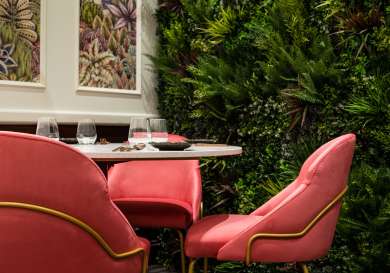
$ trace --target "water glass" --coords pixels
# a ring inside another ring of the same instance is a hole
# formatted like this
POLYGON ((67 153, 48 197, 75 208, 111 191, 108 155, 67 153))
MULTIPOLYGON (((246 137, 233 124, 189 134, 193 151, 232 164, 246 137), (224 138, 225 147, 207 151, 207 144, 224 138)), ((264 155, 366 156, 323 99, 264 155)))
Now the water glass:
POLYGON ((77 139, 79 144, 93 144, 96 142, 97 136, 96 128, 94 120, 90 119, 86 119, 79 121, 78 124, 76 136, 77 139))
POLYGON ((58 141, 59 139, 59 131, 56 119, 49 117, 41 117, 43 118, 39 118, 37 122, 36 135, 44 136, 50 138, 54 139, 58 141))
POLYGON ((151 138, 152 142, 166 142, 168 141, 167 124, 165 119, 150 119, 150 124, 151 138))
POLYGON ((129 131, 128 140, 130 144, 149 143, 150 141, 150 132, 148 120, 145 118, 131 118, 129 131))

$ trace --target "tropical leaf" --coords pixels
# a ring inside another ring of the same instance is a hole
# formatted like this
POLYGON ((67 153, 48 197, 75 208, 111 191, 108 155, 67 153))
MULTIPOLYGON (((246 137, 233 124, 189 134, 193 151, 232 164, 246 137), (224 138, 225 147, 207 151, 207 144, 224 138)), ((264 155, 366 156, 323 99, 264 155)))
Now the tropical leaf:
POLYGON ((209 20, 207 26, 208 27, 202 30, 207 34, 210 39, 211 43, 216 45, 222 43, 227 37, 231 32, 235 30, 235 26, 238 16, 237 11, 234 10, 230 8, 225 9, 221 7, 221 17, 214 21, 209 20))
POLYGON ((32 47, 32 43, 36 42, 38 38, 37 29, 35 24, 33 21, 33 13, 31 10, 29 0, 0 0, 0 22, 11 26, 14 31, 18 34, 19 38, 29 46, 32 47))
POLYGON ((113 56, 111 52, 101 52, 99 48, 99 43, 97 39, 89 46, 88 51, 81 51, 80 56, 80 84, 84 86, 101 87, 112 87, 113 81, 113 69, 111 65, 111 62, 115 61, 115 57, 113 56))
POLYGON ((390 123, 390 74, 378 77, 374 77, 368 80, 369 88, 366 92, 367 93, 360 96, 354 96, 351 101, 346 107, 346 110, 351 113, 359 116, 359 118, 365 118, 367 122, 375 118, 380 120, 385 119, 390 123))

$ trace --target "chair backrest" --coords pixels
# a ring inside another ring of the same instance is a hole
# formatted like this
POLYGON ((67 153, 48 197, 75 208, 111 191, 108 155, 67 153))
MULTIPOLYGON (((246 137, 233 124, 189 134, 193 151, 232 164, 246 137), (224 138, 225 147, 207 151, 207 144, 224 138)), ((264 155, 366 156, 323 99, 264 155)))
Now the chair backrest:
MULTIPOLYGON (((247 243, 250 237, 257 233, 273 233, 288 234, 297 233, 303 231, 308 224, 341 193, 346 189, 347 182, 355 146, 355 135, 348 134, 337 138, 323 145, 310 156, 305 162, 302 167, 299 175, 296 180, 285 189, 261 207, 252 213, 253 215, 262 216, 261 221, 250 229, 241 234, 235 239, 226 245, 220 252, 228 251, 235 244, 242 243, 247 243)), ((306 252, 310 252, 306 258, 315 258, 326 254, 331 245, 340 209, 340 201, 338 201, 316 225, 308 232, 322 236, 305 236, 300 239, 302 244, 312 248, 306 252)), ((265 241, 268 241, 263 239, 255 243, 254 249, 265 241)), ((299 256, 293 256, 299 252, 292 253, 291 260, 299 256)), ((251 258, 256 259, 256 250, 251 258)), ((257 256, 261 260, 261 253, 257 256)))
POLYGON ((321 185, 321 191, 327 192, 326 196, 322 194, 316 197, 316 202, 320 207, 325 205, 329 201, 328 197, 334 197, 344 189, 346 185, 354 151, 355 136, 352 134, 347 134, 332 140, 318 148, 304 163, 296 180, 258 209, 252 213, 254 215, 263 216, 268 213, 299 188, 303 188, 303 185, 321 185), (326 200, 321 200, 322 197, 326 200))
POLYGON ((182 142, 187 140, 187 138, 183 136, 174 134, 168 134, 168 142, 182 142))
POLYGON ((200 203, 201 197, 201 180, 200 169, 198 160, 146 160, 144 161, 133 161, 117 164, 109 170, 108 179, 110 195, 113 200, 124 198, 167 198, 182 201, 187 203, 193 207, 195 212, 200 209, 193 206, 200 203))
POLYGON ((60 142, 37 136, 10 132, 0 132, 0 267, 2 271, 9 272, 138 272, 141 267, 141 258, 137 257, 119 260, 115 260, 107 253, 90 233, 76 224, 81 222, 87 225, 102 238, 115 253, 123 253, 141 247, 142 243, 135 234, 129 223, 110 199, 108 193, 106 179, 95 163, 74 149, 60 142), (77 223, 73 222, 69 217, 60 217, 52 212, 65 214, 76 219, 77 223), (22 204, 20 208, 12 207, 7 203, 22 204), (36 208, 46 208, 47 210, 37 210, 36 208), (134 271, 128 270, 132 267, 134 271))

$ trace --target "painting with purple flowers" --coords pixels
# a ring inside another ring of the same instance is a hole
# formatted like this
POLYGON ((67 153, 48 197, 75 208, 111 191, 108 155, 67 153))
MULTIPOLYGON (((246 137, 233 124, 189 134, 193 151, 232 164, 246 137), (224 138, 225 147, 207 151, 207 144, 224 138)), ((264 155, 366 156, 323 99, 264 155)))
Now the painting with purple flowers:
POLYGON ((137 0, 80 0, 79 52, 79 85, 83 87, 103 88, 107 89, 133 90, 137 90, 137 0))

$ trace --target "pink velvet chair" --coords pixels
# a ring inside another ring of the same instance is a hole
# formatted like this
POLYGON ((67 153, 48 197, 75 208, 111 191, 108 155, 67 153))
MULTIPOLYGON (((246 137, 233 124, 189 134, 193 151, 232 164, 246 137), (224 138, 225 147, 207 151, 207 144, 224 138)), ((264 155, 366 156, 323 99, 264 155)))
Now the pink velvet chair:
MULTIPOLYGON (((147 160, 143 161, 132 161, 115 165, 109 170, 108 177, 109 192, 112 199, 125 215, 132 225, 136 227, 156 229, 159 228, 171 228, 177 230, 180 240, 182 271, 185 272, 184 239, 183 231, 189 228, 192 224, 198 220, 200 216, 202 191, 200 169, 198 160, 147 160)), ((183 137, 170 135, 168 140, 171 142, 183 141, 183 137)))
POLYGON ((204 218, 190 228, 186 238, 185 249, 186 255, 192 259, 190 264, 189 273, 193 272, 195 263, 197 258, 215 258, 221 261, 244 261, 248 264, 255 262, 273 263, 280 262, 296 262, 300 265, 303 272, 309 272, 304 262, 319 258, 325 255, 331 246, 341 206, 341 199, 347 189, 347 182, 354 151, 355 137, 352 133, 335 139, 322 146, 309 157, 302 167, 299 175, 294 182, 258 209, 249 215, 217 215, 204 218))
POLYGON ((108 273, 146 273, 150 242, 137 236, 126 219, 109 198, 106 179, 95 163, 71 147, 56 141, 32 135, 0 131, 0 271, 16 273, 108 273))

